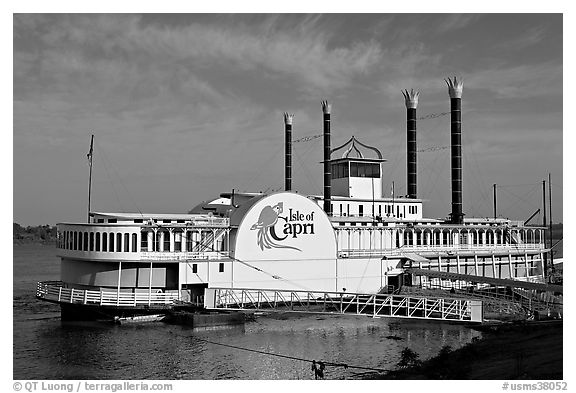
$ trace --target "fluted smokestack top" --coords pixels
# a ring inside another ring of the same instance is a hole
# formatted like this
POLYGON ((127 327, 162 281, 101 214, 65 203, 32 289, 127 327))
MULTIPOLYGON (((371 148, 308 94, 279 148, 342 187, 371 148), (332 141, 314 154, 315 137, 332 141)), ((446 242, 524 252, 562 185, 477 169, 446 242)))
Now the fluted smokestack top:
POLYGON ((285 125, 292 125, 293 123, 294 114, 289 114, 288 112, 284 112, 284 119, 285 125))
POLYGON ((445 81, 448 87, 448 91, 450 96, 450 98, 462 98, 463 82, 461 79, 459 81, 455 76, 452 81, 451 78, 445 79, 445 81))
POLYGON ((331 104, 328 103, 328 101, 323 101, 321 102, 323 113, 326 114, 330 114, 331 110, 331 104))
POLYGON ((418 104, 419 95, 420 93, 411 89, 410 91, 406 90, 402 91, 402 93, 405 99, 405 102, 407 109, 416 109, 418 104))

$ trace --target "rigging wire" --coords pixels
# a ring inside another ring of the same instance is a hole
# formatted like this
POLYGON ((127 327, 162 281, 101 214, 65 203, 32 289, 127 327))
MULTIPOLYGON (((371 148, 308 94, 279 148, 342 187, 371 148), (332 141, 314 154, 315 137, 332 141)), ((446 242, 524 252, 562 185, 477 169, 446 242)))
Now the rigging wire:
MULTIPOLYGON (((473 168, 476 172, 477 176, 473 175, 469 177, 474 180, 480 180, 475 184, 478 184, 479 191, 480 197, 480 201, 485 207, 489 212, 490 208, 491 195, 488 191, 487 183, 484 178, 483 173, 478 162, 478 158, 476 153, 474 149, 468 147, 464 147, 466 153, 470 153, 470 154, 464 154, 464 163, 469 169, 471 173, 473 168), (472 160, 468 160, 467 157, 469 155, 472 157, 472 160), (478 177, 478 179, 475 178, 478 177)), ((471 206, 475 206, 472 203, 471 206)))
MULTIPOLYGON (((527 192, 526 192, 524 197, 521 197, 510 191, 506 189, 503 189, 504 193, 508 194, 513 197, 520 201, 524 202, 525 204, 529 205, 534 208, 538 208, 542 207, 540 205, 536 205, 531 201, 527 199, 529 197, 538 189, 540 185, 536 184, 527 192)), ((512 206, 519 206, 519 204, 517 203, 513 203, 512 206)))
POLYGON ((417 120, 421 120, 437 118, 443 116, 450 114, 452 112, 443 112, 439 113, 434 113, 430 114, 417 118, 417 120))
MULTIPOLYGON (((110 160, 110 162, 113 170, 120 183, 121 186, 123 187, 127 194, 130 201, 134 206, 141 216, 143 216, 142 212, 138 206, 135 201, 119 174, 116 170, 114 166, 110 160)), ((97 150, 101 152, 104 159, 103 162, 104 164, 107 159, 108 160, 105 156, 104 150, 102 148, 95 139, 95 145, 96 143, 97 150)), ((113 186, 113 183, 111 183, 115 194, 117 198, 121 208, 123 211, 122 205, 115 190, 113 186)))
MULTIPOLYGON (((299 168, 301 169, 309 183, 312 187, 319 195, 322 193, 322 189, 318 187, 320 186, 318 182, 314 181, 313 177, 305 163, 303 157, 298 153, 298 149, 293 149, 292 152, 294 156, 298 159, 293 162, 297 163, 299 168)), ((304 156, 307 156, 316 146, 313 144, 311 144, 308 149, 308 150, 304 152, 304 156)), ((298 167, 294 166, 294 170, 298 167)))
POLYGON ((102 158, 102 161, 105 171, 108 180, 119 207, 120 207, 121 212, 123 209, 122 204, 118 195, 118 193, 115 186, 109 171, 106 163, 107 159, 102 148, 98 146, 100 145, 96 142, 96 146, 97 148, 93 154, 94 154, 95 156, 97 151, 102 158))
POLYGON ((292 143, 308 142, 309 141, 319 138, 323 136, 323 134, 317 134, 315 135, 305 136, 298 139, 292 141, 292 143))
POLYGON ((260 170, 254 172, 252 177, 246 182, 245 181, 245 186, 252 187, 255 182, 262 176, 263 172, 269 169, 270 167, 270 162, 275 159, 283 148, 283 146, 279 146, 276 150, 273 151, 273 154, 270 155, 269 158, 260 165, 260 170))
MULTIPOLYGON (((217 345, 234 349, 257 353, 270 356, 274 356, 288 359, 300 361, 308 363, 312 363, 314 359, 309 359, 280 354, 269 352, 248 348, 241 347, 233 345, 221 343, 199 338, 197 337, 193 337, 200 341, 215 345, 217 345)), ((381 372, 386 372, 390 370, 356 365, 350 365, 345 363, 341 363, 326 361, 322 361, 325 365, 335 367, 342 367, 345 369, 358 369, 381 372)))
POLYGON ((248 267, 265 274, 271 277, 276 280, 280 280, 299 287, 308 291, 310 291, 310 289, 297 283, 277 275, 272 274, 264 270, 259 268, 239 259, 232 256, 228 253, 228 255, 221 251, 215 249, 213 244, 215 240, 214 238, 211 243, 212 244, 200 241, 196 241, 195 244, 200 246, 205 249, 208 249, 213 252, 223 255, 248 267))

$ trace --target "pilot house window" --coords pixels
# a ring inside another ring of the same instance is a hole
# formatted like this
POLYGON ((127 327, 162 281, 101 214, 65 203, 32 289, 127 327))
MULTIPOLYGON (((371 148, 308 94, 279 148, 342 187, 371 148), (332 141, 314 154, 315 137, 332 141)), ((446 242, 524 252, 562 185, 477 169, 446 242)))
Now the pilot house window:
POLYGON ((380 178, 380 168, 379 164, 375 163, 370 163, 350 162, 350 177, 359 177, 380 178))

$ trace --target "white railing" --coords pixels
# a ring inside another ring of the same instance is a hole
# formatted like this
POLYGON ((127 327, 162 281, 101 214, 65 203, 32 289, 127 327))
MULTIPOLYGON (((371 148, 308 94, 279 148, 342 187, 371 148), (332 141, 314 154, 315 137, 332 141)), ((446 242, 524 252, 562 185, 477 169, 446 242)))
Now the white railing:
POLYGON ((209 259, 207 260, 226 259, 229 255, 229 251, 223 251, 219 252, 213 251, 187 252, 140 252, 140 261, 183 261, 192 260, 209 259))
POLYGON ((205 293, 205 305, 206 309, 255 310, 282 311, 341 314, 365 315, 375 317, 387 317, 479 322, 483 321, 482 301, 458 298, 441 298, 380 294, 367 294, 335 292, 292 291, 288 290, 214 288, 206 288, 205 293))
POLYGON ((427 252, 439 252, 456 253, 460 251, 493 251, 495 254, 500 253, 505 253, 509 251, 528 250, 545 250, 544 246, 539 244, 522 244, 518 245, 452 245, 448 246, 444 245, 432 246, 427 245, 423 246, 404 245, 399 248, 373 249, 342 249, 338 251, 339 256, 348 257, 362 256, 385 255, 391 255, 400 256, 405 253, 416 252, 420 253, 427 252))
POLYGON ((69 303, 87 305, 103 306, 132 307, 146 306, 165 307, 172 306, 179 296, 178 293, 133 293, 113 291, 98 291, 64 287, 63 283, 59 281, 48 281, 44 282, 38 282, 37 287, 36 297, 42 300, 50 301, 60 303, 69 303))

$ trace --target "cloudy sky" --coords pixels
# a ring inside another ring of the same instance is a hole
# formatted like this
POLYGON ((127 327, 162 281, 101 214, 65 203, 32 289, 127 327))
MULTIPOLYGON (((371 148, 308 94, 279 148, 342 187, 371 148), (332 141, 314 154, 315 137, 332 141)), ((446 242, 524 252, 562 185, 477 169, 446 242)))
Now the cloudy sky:
MULTIPOLYGON (((385 194, 394 180, 398 195, 406 192, 406 115, 401 89, 412 88, 420 91, 419 117, 449 111, 449 99, 443 78, 456 75, 463 78, 464 212, 468 216, 492 216, 492 183, 499 184, 498 214, 514 219, 527 219, 541 204, 541 181, 552 173, 555 219, 562 217, 562 189, 563 19, 561 14, 426 14, 326 14, 320 15, 128 14, 14 14, 13 24, 13 221, 28 225, 86 220, 88 172, 87 155, 91 133, 95 135, 92 209, 98 211, 185 212, 201 201, 234 189, 245 191, 277 190, 283 188, 283 111, 294 113, 294 139, 319 134, 322 126, 321 99, 332 102, 332 146, 344 143, 351 135, 380 149, 387 160, 383 167, 385 194)), ((425 216, 446 217, 450 211, 449 149, 431 149, 418 155, 418 195, 425 200, 425 216)), ((294 188, 302 193, 322 195, 321 138, 294 144, 294 188)), ((440 148, 450 144, 449 115, 418 121, 418 149, 440 148)))

